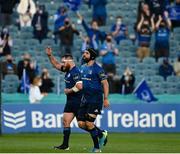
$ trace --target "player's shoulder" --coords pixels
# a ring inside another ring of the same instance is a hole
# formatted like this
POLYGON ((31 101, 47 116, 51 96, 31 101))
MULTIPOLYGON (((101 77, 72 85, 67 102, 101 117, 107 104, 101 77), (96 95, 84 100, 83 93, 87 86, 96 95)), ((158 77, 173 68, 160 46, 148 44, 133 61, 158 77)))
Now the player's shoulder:
POLYGON ((95 62, 93 66, 95 68, 98 70, 102 70, 103 69, 101 65, 99 63, 95 62))
POLYGON ((74 67, 73 68, 71 73, 80 73, 80 68, 76 66, 74 67))

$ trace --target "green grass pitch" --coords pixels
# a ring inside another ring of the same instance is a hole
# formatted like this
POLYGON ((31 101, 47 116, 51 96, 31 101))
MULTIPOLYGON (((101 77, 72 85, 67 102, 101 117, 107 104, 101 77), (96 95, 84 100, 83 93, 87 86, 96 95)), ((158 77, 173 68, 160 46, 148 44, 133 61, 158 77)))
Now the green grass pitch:
MULTIPOLYGON (((65 151, 55 150, 51 147, 60 144, 63 134, 47 134, 43 133, 41 134, 12 134, 4 135, 0 136, 0 153, 4 152, 5 153, 9 153, 14 152, 18 153, 22 152, 37 153, 88 153, 92 147, 92 142, 89 134, 84 133, 84 134, 71 133, 70 144, 70 151, 65 151)), ((102 152, 107 153, 132 153, 130 152, 139 153, 180 153, 180 133, 109 133, 107 145, 102 149, 102 152)))

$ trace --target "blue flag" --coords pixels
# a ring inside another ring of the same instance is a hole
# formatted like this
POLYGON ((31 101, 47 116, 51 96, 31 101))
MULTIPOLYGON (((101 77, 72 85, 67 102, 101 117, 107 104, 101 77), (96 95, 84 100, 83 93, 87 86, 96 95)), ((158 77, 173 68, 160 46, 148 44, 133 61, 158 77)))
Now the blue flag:
POLYGON ((23 75, 21 79, 20 87, 20 91, 25 94, 28 94, 29 93, 30 83, 29 78, 27 74, 25 69, 23 69, 23 75))
POLYGON ((145 101, 149 103, 155 101, 157 101, 157 97, 156 99, 148 86, 146 81, 145 80, 144 78, 138 85, 135 89, 133 93, 138 97, 136 98, 140 98, 138 99, 145 101))
POLYGON ((81 4, 81 0, 63 0, 65 4, 70 10, 75 11, 79 10, 80 4, 81 4))

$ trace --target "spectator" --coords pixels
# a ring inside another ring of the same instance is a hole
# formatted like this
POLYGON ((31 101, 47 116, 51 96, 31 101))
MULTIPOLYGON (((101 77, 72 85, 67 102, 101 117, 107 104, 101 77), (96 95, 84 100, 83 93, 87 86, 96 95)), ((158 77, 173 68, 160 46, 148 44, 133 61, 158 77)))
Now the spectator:
POLYGON ((175 28, 176 27, 180 27, 180 0, 176 0, 173 5, 170 6, 168 10, 170 18, 172 23, 172 27, 175 28))
POLYGON ((106 33, 102 31, 99 30, 99 27, 96 21, 92 21, 91 26, 90 28, 86 23, 84 19, 81 15, 82 14, 77 13, 78 18, 80 19, 84 28, 87 33, 87 34, 90 39, 90 44, 93 44, 93 40, 95 39, 99 47, 100 40, 101 42, 101 43, 105 40, 106 36, 106 33))
POLYGON ((59 34, 59 30, 63 25, 64 27, 64 21, 67 17, 68 19, 67 9, 65 7, 61 6, 61 8, 60 6, 54 16, 54 22, 55 20, 54 25, 54 35, 55 43, 57 43, 57 39, 59 34))
POLYGON ((40 5, 37 9, 37 10, 32 20, 32 25, 34 29, 33 34, 34 32, 34 37, 39 40, 40 43, 43 42, 41 41, 47 37, 48 29, 48 12, 46 12, 45 7, 44 5, 40 5))
POLYGON ((174 71, 177 77, 178 75, 180 78, 180 54, 179 54, 176 62, 174 62, 174 66, 173 69, 174 67, 174 71))
POLYGON ((93 6, 93 21, 96 21, 97 22, 99 26, 106 25, 106 20, 107 16, 106 9, 107 0, 89 0, 90 2, 89 4, 93 6))
POLYGON ((42 72, 41 78, 42 82, 42 85, 40 87, 40 91, 43 93, 51 93, 52 91, 53 86, 54 88, 54 82, 53 84, 51 77, 50 79, 50 75, 47 69, 45 67, 42 72))
POLYGON ((116 74, 116 68, 115 55, 116 57, 119 53, 118 49, 115 47, 112 41, 113 41, 112 38, 112 36, 108 34, 106 37, 106 40, 102 46, 100 53, 100 54, 102 57, 102 66, 106 73, 110 76, 112 76, 116 74))
POLYGON ((65 7, 61 6, 61 8, 60 6, 54 16, 54 22, 55 20, 54 27, 54 31, 57 32, 58 32, 59 28, 62 28, 60 27, 64 26, 64 21, 67 17, 68 19, 67 9, 65 7))
MULTIPOLYGON (((90 42, 90 38, 87 36, 86 37, 83 37, 83 36, 80 37, 82 38, 83 41, 82 43, 82 48, 81 48, 81 51, 83 52, 85 49, 87 49, 87 48, 92 48, 95 49, 96 51, 98 51, 98 46, 96 40, 95 40, 95 37, 92 38, 92 42, 90 42), (91 44, 92 43, 92 44, 91 44)), ((95 35, 94 35, 95 36, 95 35)))
POLYGON ((3 79, 5 75, 10 74, 16 74, 17 76, 17 67, 15 63, 13 63, 13 59, 12 55, 6 55, 6 61, 2 62, 2 73, 3 79))
POLYGON ((126 25, 122 23, 122 17, 121 16, 117 16, 116 19, 116 23, 111 27, 111 31, 114 38, 117 44, 119 45, 120 41, 126 39, 127 39, 128 35, 128 29, 126 25))
POLYGON ((157 61, 159 57, 168 57, 169 55, 169 41, 171 25, 171 22, 169 18, 167 13, 165 13, 165 19, 163 19, 163 17, 159 15, 159 19, 156 24, 155 29, 156 33, 155 34, 155 57, 157 61))
POLYGON ((29 100, 31 104, 33 104, 40 103, 40 102, 44 96, 47 96, 47 93, 41 93, 39 88, 42 84, 42 82, 41 77, 35 77, 33 80, 33 81, 30 87, 29 96, 29 100))
POLYGON ((121 87, 120 85, 121 89, 120 87, 121 90, 121 93, 124 94, 131 94, 132 93, 134 89, 135 77, 129 67, 127 67, 124 72, 123 76, 122 76, 120 81, 121 87))
POLYGON ((36 75, 36 68, 35 64, 31 61, 31 56, 27 53, 26 52, 23 56, 23 60, 20 60, 18 63, 17 72, 18 70, 18 76, 21 81, 21 79, 23 74, 23 70, 25 69, 28 77, 30 81, 31 84, 33 80, 36 75))
POLYGON ((145 20, 143 15, 142 14, 141 19, 137 26, 137 28, 138 42, 139 46, 137 51, 137 55, 141 62, 142 62, 142 60, 146 57, 150 56, 150 44, 152 32, 154 31, 154 20, 152 15, 151 22, 151 23, 147 20, 145 20))
POLYGON ((74 34, 79 35, 79 31, 75 29, 75 28, 71 23, 69 18, 66 18, 64 22, 64 26, 62 26, 59 30, 60 45, 61 49, 61 55, 63 55, 67 53, 70 53, 71 55, 71 51, 73 46, 74 37, 74 34))
POLYGON ((17 12, 19 13, 19 17, 20 27, 29 27, 31 26, 31 22, 34 15, 36 11, 36 7, 34 1, 32 0, 20 0, 20 2, 17 8, 17 12))
POLYGON ((159 75, 163 77, 164 79, 165 81, 167 77, 173 75, 174 73, 173 66, 169 63, 168 58, 164 58, 163 61, 164 62, 160 65, 159 70, 159 75))
POLYGON ((142 14, 144 18, 144 19, 149 21, 150 23, 151 18, 151 14, 148 4, 147 4, 144 2, 140 1, 139 3, 138 12, 137 18, 137 22, 138 24, 141 19, 142 14))
POLYGON ((145 1, 149 6, 149 7, 152 12, 152 14, 155 14, 155 18, 158 18, 159 15, 163 15, 167 8, 167 7, 169 4, 168 0, 145 0, 145 1))
POLYGON ((13 42, 10 36, 9 32, 7 28, 3 28, 2 33, 1 31, 0 42, 0 56, 4 56, 10 54, 11 54, 11 48, 13 44, 13 42))
POLYGON ((4 26, 8 26, 11 25, 12 21, 12 19, 11 15, 13 14, 13 10, 17 2, 18 4, 19 2, 19 0, 0 0, 0 7, 1 5, 0 14, 0 25, 4 27, 4 26))

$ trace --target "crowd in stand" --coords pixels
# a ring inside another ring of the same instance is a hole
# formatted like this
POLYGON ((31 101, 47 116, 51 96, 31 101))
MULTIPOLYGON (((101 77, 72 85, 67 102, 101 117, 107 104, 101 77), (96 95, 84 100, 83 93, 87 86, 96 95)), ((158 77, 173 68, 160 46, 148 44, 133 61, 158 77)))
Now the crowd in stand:
MULTIPOLYGON (((127 94, 132 93, 135 83, 135 75, 130 67, 126 67, 122 76, 117 76, 116 69, 117 65, 116 58, 120 53, 118 46, 120 46, 122 40, 138 41, 137 56, 139 62, 143 62, 143 58, 153 56, 157 62, 160 57, 164 57, 162 65, 159 66, 159 75, 163 76, 164 80, 166 80, 168 76, 173 75, 180 76, 180 53, 177 57, 177 61, 174 62, 174 66, 170 65, 168 58, 170 54, 170 36, 173 28, 179 27, 180 20, 171 19, 171 6, 180 7, 180 0, 174 2, 167 0, 144 0, 140 1, 137 11, 137 20, 134 26, 134 36, 130 36, 128 30, 128 25, 125 24, 122 16, 118 15, 116 19, 107 32, 100 28, 106 25, 108 19, 107 18, 106 5, 111 1, 103 0, 85 0, 84 2, 91 8, 92 6, 92 21, 90 25, 88 25, 85 17, 81 14, 81 10, 73 13, 76 14, 78 23, 81 24, 86 32, 82 34, 80 30, 78 30, 72 22, 71 18, 68 14, 70 10, 65 6, 61 5, 55 13, 54 11, 54 27, 53 36, 55 43, 60 42, 60 46, 61 56, 66 53, 72 53, 74 44, 74 34, 80 37, 82 41, 81 53, 88 47, 93 47, 97 52, 100 57, 102 57, 102 65, 108 76, 108 80, 110 84, 110 93, 120 93, 127 94), (151 51, 151 40, 153 32, 155 37, 154 47, 154 51, 151 51)), ((6 59, 1 63, 3 79, 8 74, 17 74, 20 81, 23 77, 24 69, 29 78, 29 82, 40 86, 41 93, 43 93, 42 97, 47 93, 52 92, 52 88, 54 85, 50 76, 47 68, 43 68, 41 76, 39 72, 37 64, 31 58, 29 54, 25 53, 17 65, 13 60, 11 48, 13 45, 13 40, 17 38, 12 38, 7 26, 12 24, 17 25, 20 31, 23 27, 33 27, 33 35, 35 39, 39 40, 39 44, 48 37, 49 28, 48 27, 48 22, 49 16, 44 4, 36 4, 37 2, 33 0, 0 0, 2 28, 0 39, 0 56, 6 59), (16 4, 19 17, 17 20, 12 21, 13 7, 14 9, 16 4), (42 85, 38 84, 40 79, 41 78, 42 85), (39 74, 40 78, 36 79, 39 74)), ((20 84, 18 92, 22 92, 21 86, 20 84)))

